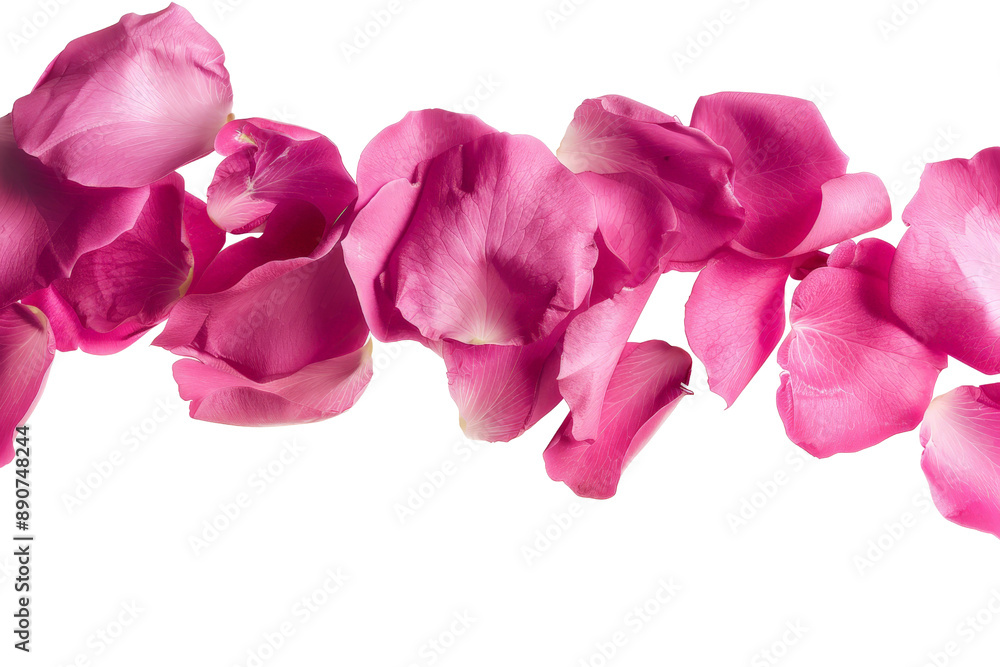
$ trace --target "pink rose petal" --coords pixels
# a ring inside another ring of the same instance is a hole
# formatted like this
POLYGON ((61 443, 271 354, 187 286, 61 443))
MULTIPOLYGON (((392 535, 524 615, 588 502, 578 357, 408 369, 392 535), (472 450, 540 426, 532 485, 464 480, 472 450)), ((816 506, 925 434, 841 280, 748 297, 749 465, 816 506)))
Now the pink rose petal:
POLYGON ((42 392, 55 351, 55 344, 46 318, 41 312, 34 308, 15 303, 0 309, 0 407, 0 431, 4 440, 0 443, 0 466, 7 465, 14 457, 14 441, 17 436, 15 429, 27 420, 42 392))

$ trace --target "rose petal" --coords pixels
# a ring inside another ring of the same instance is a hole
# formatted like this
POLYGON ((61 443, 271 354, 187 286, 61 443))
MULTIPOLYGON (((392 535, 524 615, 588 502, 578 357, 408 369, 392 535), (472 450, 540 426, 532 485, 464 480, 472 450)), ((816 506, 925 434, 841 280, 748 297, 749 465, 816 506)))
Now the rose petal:
POLYGON ((160 179, 179 167, 212 151, 216 133, 226 122, 232 106, 232 92, 221 46, 181 7, 172 3, 166 10, 147 15, 126 14, 118 24, 74 40, 54 59, 32 92, 14 103, 13 126, 18 145, 66 178, 86 186, 142 186, 160 179))
POLYGON ((7 465, 14 457, 14 441, 17 437, 16 428, 24 423, 30 415, 42 392, 55 351, 55 344, 46 318, 41 312, 34 308, 15 303, 0 309, 0 407, 0 432, 4 438, 0 446, 0 466, 7 465))

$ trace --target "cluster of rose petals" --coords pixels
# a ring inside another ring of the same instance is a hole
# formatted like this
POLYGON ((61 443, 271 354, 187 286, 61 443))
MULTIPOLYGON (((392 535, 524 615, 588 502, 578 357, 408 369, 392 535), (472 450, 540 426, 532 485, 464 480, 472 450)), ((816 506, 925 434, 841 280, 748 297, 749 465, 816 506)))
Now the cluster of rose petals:
POLYGON ((584 497, 614 496, 623 472, 689 391, 692 356, 664 340, 629 341, 661 275, 670 271, 699 272, 684 314, 688 344, 707 369, 710 387, 731 406, 775 350, 781 370, 776 407, 790 439, 816 457, 859 451, 922 424, 923 468, 940 512, 958 524, 1000 535, 1000 385, 964 386, 933 399, 936 379, 951 357, 989 375, 1000 371, 1000 148, 927 167, 917 194, 902 216, 908 228, 898 248, 878 239, 852 240, 889 223, 891 213, 885 185, 873 174, 853 173, 815 104, 794 97, 724 92, 699 99, 691 123, 614 94, 584 101, 577 109, 555 154, 535 137, 505 134, 473 116, 432 109, 411 113, 373 138, 361 155, 355 183, 334 143, 318 132, 261 118, 233 119, 232 92, 221 46, 182 7, 174 5, 152 15, 126 15, 115 25, 71 42, 0 124, 0 222, 6 233, 0 275, 1 466, 11 460, 13 435, 38 400, 56 351, 117 353, 165 322, 153 344, 180 356, 172 372, 194 419, 241 426, 300 424, 331 418, 354 405, 373 376, 372 341, 416 341, 441 357, 462 430, 472 439, 512 441, 564 402, 566 414, 542 455, 548 474, 584 497), (187 192, 177 169, 214 151, 222 157, 204 202, 187 192), (799 281, 785 314, 789 279, 799 281))

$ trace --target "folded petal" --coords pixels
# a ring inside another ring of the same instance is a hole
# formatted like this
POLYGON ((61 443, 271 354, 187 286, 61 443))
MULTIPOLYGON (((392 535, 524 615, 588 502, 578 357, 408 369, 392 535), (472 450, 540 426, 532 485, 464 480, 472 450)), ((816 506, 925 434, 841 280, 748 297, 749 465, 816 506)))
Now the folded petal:
POLYGON ((1000 192, 997 187, 1000 177, 1000 147, 982 150, 970 160, 956 159, 926 165, 917 194, 903 212, 903 220, 909 227, 899 245, 890 275, 891 306, 921 340, 984 373, 1000 374, 1000 192))
POLYGON ((52 62, 32 92, 14 103, 13 128, 19 146, 67 179, 89 186, 142 186, 160 179, 179 167, 212 151, 216 133, 226 122, 232 106, 232 91, 220 45, 181 7, 172 3, 167 9, 147 15, 126 14, 118 24, 74 40, 52 62))
POLYGON ((565 482, 577 495, 594 498, 608 498, 615 494, 622 471, 648 441, 684 395, 689 393, 684 384, 690 380, 691 358, 686 352, 660 341, 627 344, 618 362, 604 398, 601 412, 599 434, 594 440, 579 440, 573 437, 573 415, 568 417, 546 449, 544 455, 547 472, 553 480, 565 482))
POLYGON ((606 96, 601 98, 587 100, 578 108, 557 152, 561 161, 576 173, 589 171, 599 174, 629 173, 641 177, 662 190, 670 200, 676 210, 681 238, 672 259, 678 263, 701 263, 734 237, 743 224, 743 212, 732 191, 733 162, 727 152, 699 130, 684 126, 677 119, 621 96, 606 96))
POLYGON ((20 151, 14 143, 10 115, 0 118, 0 225, 4 231, 0 256, 0 308, 32 292, 45 287, 56 279, 68 276, 79 257, 114 240, 118 235, 133 226, 149 195, 148 188, 88 188, 62 179, 36 159, 20 151))
POLYGON ((14 456, 14 441, 17 436, 15 429, 26 421, 41 394, 55 350, 55 344, 46 317, 37 309, 15 303, 0 309, 0 432, 4 440, 0 443, 0 466, 10 463, 14 456))
POLYGON ((887 192, 879 179, 869 174, 855 175, 827 184, 845 175, 848 158, 838 147, 816 105, 806 100, 778 95, 726 92, 700 98, 693 112, 692 124, 728 150, 735 165, 734 189, 736 197, 746 210, 746 223, 735 239, 737 246, 755 256, 772 257, 800 254, 842 241, 885 224, 890 218, 887 192))
POLYGON ((190 414, 193 418, 211 422, 242 426, 264 426, 309 423, 333 417, 350 408, 364 391, 373 374, 371 341, 366 345, 345 355, 312 363, 289 375, 267 382, 255 382, 222 364, 183 359, 174 364, 173 371, 182 399, 190 402, 190 414))
POLYGON ((889 308, 888 271, 893 255, 892 245, 877 239, 866 239, 857 244, 850 240, 840 244, 830 256, 827 267, 814 270, 798 285, 793 297, 790 316, 792 331, 779 349, 778 362, 784 370, 777 396, 778 409, 790 439, 816 457, 824 457, 843 452, 855 452, 876 444, 890 436, 916 427, 931 399, 935 380, 947 363, 945 355, 933 351, 914 338, 889 308))
POLYGON ((686 306, 685 329, 690 349, 706 366, 711 390, 724 398, 730 407, 768 358, 780 341, 785 329, 785 286, 792 268, 792 259, 763 260, 751 258, 733 251, 727 251, 710 261, 697 278, 686 306))
POLYGON ((1000 383, 978 387, 963 386, 934 399, 927 411, 920 432, 923 447, 922 468, 930 484, 934 503, 946 518, 962 526, 990 533, 1000 538, 1000 383))
POLYGON ((287 200, 297 200, 310 203, 318 208, 330 224, 334 224, 357 197, 357 187, 344 165, 338 148, 327 138, 293 126, 262 122, 260 118, 232 121, 221 130, 220 136, 237 136, 237 140, 229 142, 216 141, 217 146, 222 142, 225 150, 233 149, 217 168, 213 181, 208 190, 208 213, 217 226, 232 233, 243 233, 257 230, 263 226, 277 203, 287 200), (300 136, 311 137, 307 139, 296 139, 300 136))

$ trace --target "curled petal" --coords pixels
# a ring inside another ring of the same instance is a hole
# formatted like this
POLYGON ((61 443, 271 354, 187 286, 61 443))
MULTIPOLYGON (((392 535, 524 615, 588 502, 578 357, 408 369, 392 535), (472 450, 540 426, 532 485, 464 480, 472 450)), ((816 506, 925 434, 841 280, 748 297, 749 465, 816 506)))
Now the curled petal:
POLYGON ((345 355, 312 363, 289 375, 266 382, 255 382, 223 364, 183 359, 174 364, 173 371, 182 399, 190 402, 189 412, 193 418, 211 422, 241 426, 264 426, 309 423, 333 417, 350 408, 364 391, 373 374, 371 341, 366 345, 345 355))
POLYGON ((627 344, 619 359, 604 398, 601 412, 599 434, 592 440, 579 440, 573 437, 573 415, 568 416, 543 454, 547 471, 552 480, 565 482, 577 495, 594 498, 608 498, 615 494, 622 471, 653 435, 682 397, 690 393, 684 385, 690 380, 691 358, 686 352, 660 341, 627 344))
POLYGON ((945 355, 933 351, 914 338, 889 308, 887 272, 893 256, 892 245, 877 239, 866 239, 857 244, 850 240, 839 245, 831 255, 827 267, 814 270, 797 287, 791 305, 791 332, 779 350, 778 361, 784 370, 777 396, 778 409, 790 439, 817 458, 843 452, 855 452, 876 444, 890 436, 916 427, 929 403, 937 376, 947 363, 945 355))
POLYGON ((0 466, 8 464, 14 457, 13 443, 17 435, 15 429, 24 424, 41 394, 55 351, 55 344, 46 317, 35 308, 14 303, 0 310, 0 431, 4 440, 0 444, 0 466))
POLYGON ((809 254, 884 226, 891 220, 891 205, 885 185, 877 176, 868 173, 844 174, 821 185, 822 200, 820 210, 815 222, 804 239, 792 250, 785 256, 796 257, 809 254))
POLYGON ((728 251, 708 263, 698 276, 686 307, 685 330, 691 350, 706 365, 711 390, 724 398, 730 407, 768 358, 780 341, 785 329, 785 287, 793 262, 787 259, 761 260, 750 258, 736 252, 728 251))
POLYGON ((919 434, 923 445, 922 468, 930 484, 934 503, 946 518, 960 525, 1000 536, 1000 383, 978 387, 963 386, 934 399, 927 411, 919 434))
POLYGON ((126 14, 118 24, 70 42, 50 65, 31 93, 14 102, 12 127, 19 146, 68 179, 84 185, 138 187, 157 181, 183 165, 210 153, 217 133, 226 122, 232 106, 232 92, 220 45, 181 7, 173 3, 166 9, 150 15, 126 14))
POLYGON ((235 148, 218 167, 208 191, 208 215, 220 228, 233 233, 253 232, 263 226, 276 205, 281 201, 292 200, 307 202, 317 207, 331 225, 336 222, 357 197, 357 187, 344 166, 338 148, 327 138, 304 129, 255 119, 232 121, 220 131, 220 136, 237 136, 227 143, 217 139, 217 145, 223 143, 226 150, 235 148))
POLYGON ((988 148, 969 160, 957 159, 926 165, 917 193, 903 213, 903 220, 909 227, 899 245, 890 275, 891 306, 921 340, 984 373, 1000 373, 1000 192, 997 187, 1000 177, 1000 148, 988 148))

